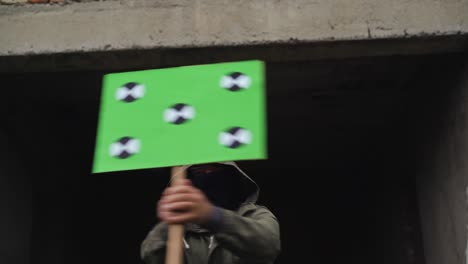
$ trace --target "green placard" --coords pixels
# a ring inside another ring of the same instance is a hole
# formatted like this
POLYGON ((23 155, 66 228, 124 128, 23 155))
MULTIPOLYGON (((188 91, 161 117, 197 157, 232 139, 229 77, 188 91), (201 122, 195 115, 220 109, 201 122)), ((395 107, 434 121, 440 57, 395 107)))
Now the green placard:
POLYGON ((104 76, 93 169, 93 173, 124 170, 139 169, 235 160, 266 159, 266 127, 264 63, 260 61, 235 62, 190 66, 109 74, 104 76))

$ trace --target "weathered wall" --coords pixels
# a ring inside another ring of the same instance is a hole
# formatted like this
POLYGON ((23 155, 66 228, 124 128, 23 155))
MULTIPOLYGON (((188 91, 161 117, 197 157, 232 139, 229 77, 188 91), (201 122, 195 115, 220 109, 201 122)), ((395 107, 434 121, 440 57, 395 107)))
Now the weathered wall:
POLYGON ((416 172, 418 183, 419 200, 425 253, 427 264, 439 264, 443 263, 458 264, 468 263, 467 239, 468 209, 467 205, 468 197, 468 103, 468 69, 461 65, 452 65, 454 71, 444 76, 437 74, 420 81, 424 89, 420 89, 414 101, 417 109, 411 120, 412 126, 410 130, 413 135, 412 140, 408 142, 414 147, 420 145, 412 158, 418 166, 416 172))
POLYGON ((60 4, 0 6, 0 55, 34 54, 151 48, 172 47, 193 47, 282 43, 313 42, 328 40, 341 40, 387 38, 404 38, 425 35, 440 35, 463 34, 468 33, 468 21, 465 17, 468 12, 468 0, 419 0, 415 1, 399 0, 378 1, 366 0, 332 0, 328 1, 286 0, 275 1, 265 0, 252 1, 244 0, 180 0, 176 1, 160 0, 122 0, 124 1, 72 2, 64 5, 60 4))

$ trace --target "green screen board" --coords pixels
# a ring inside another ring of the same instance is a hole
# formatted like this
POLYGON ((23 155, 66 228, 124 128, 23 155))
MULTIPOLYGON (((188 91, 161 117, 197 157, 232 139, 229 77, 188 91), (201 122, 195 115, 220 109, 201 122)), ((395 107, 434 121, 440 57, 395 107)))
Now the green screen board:
POLYGON ((264 63, 260 61, 242 61, 236 62, 222 63, 108 74, 104 75, 93 169, 93 173, 182 165, 235 160, 266 159, 266 121, 264 63))

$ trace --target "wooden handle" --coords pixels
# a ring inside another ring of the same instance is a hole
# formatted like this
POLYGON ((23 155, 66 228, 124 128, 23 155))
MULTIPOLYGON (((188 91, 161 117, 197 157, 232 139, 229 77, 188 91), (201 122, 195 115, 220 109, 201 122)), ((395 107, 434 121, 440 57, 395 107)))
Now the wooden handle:
MULTIPOLYGON (((183 264, 183 249, 184 225, 169 225, 167 246, 166 249, 166 259, 165 264, 183 264)), ((185 167, 179 167, 173 167, 171 172, 172 176, 171 186, 173 186, 175 181, 178 179, 182 179, 186 178, 186 174, 185 167)))

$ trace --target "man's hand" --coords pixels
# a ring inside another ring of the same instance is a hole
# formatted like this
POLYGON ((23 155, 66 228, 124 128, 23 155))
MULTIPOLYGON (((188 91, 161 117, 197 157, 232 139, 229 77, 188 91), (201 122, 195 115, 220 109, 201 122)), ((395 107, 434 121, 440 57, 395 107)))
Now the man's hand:
POLYGON ((175 181, 173 186, 167 188, 164 192, 158 204, 158 210, 157 208, 158 217, 169 224, 178 224, 193 223, 203 225, 209 221, 214 209, 214 207, 200 190, 192 186, 191 181, 187 179, 175 181))

